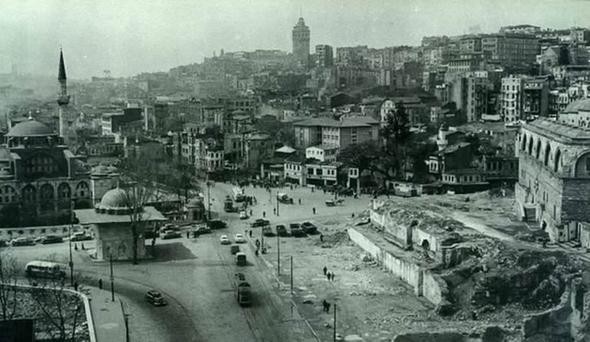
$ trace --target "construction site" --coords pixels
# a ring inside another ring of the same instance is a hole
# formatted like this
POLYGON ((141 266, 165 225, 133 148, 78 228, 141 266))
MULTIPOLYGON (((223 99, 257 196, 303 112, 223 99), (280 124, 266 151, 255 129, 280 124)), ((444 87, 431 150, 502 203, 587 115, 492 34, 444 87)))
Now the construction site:
POLYGON ((572 252, 548 241, 541 229, 517 220, 513 213, 514 198, 512 193, 504 191, 491 191, 465 195, 448 195, 407 198, 396 197, 375 199, 367 209, 353 217, 324 217, 316 220, 323 238, 293 239, 281 242, 281 252, 297 255, 294 263, 295 285, 295 300, 305 317, 317 317, 309 321, 323 338, 331 338, 334 320, 330 312, 324 313, 320 304, 323 300, 337 305, 338 323, 338 338, 347 341, 394 341, 398 342, 427 341, 459 342, 520 341, 586 341, 590 296, 587 291, 589 279, 580 252, 572 252), (329 281, 322 271, 323 266, 335 276, 329 281))

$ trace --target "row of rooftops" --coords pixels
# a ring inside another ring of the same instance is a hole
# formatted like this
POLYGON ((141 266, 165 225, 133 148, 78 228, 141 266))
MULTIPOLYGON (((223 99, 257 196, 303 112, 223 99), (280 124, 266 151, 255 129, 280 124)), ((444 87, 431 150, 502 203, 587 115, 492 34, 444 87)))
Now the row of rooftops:
POLYGON ((339 120, 334 119, 326 117, 304 119, 300 121, 293 122, 293 126, 304 126, 311 127, 315 126, 326 127, 370 127, 379 124, 379 121, 369 116, 356 116, 354 117, 343 117, 339 120))

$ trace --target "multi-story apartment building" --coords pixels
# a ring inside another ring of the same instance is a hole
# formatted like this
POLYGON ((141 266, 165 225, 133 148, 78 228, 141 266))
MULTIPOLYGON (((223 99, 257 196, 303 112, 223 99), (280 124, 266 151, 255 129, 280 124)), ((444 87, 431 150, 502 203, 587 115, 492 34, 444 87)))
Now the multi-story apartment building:
POLYGON ((333 145, 341 149, 345 148, 352 144, 356 144, 367 141, 378 141, 379 137, 379 121, 369 117, 344 117, 339 120, 328 118, 314 118, 300 121, 293 124, 295 135, 295 143, 296 147, 303 148, 316 145, 333 145))
POLYGON ((315 52, 317 60, 317 66, 322 67, 329 67, 333 66, 334 62, 333 48, 329 45, 321 44, 323 45, 316 45, 315 50, 315 52))
POLYGON ((541 116, 547 116, 549 107, 549 83, 546 77, 531 77, 525 79, 523 86, 523 110, 524 118, 528 119, 541 116))
POLYGON ((510 76, 502 78, 501 95, 501 114, 503 117, 505 122, 514 122, 523 119, 522 108, 523 110, 523 96, 524 82, 526 77, 521 75, 510 75, 510 76))
POLYGON ((505 67, 527 67, 536 62, 536 57, 539 52, 540 47, 538 39, 534 35, 518 34, 493 34, 489 35, 483 35, 481 39, 481 48, 483 53, 491 62, 499 64, 505 67))

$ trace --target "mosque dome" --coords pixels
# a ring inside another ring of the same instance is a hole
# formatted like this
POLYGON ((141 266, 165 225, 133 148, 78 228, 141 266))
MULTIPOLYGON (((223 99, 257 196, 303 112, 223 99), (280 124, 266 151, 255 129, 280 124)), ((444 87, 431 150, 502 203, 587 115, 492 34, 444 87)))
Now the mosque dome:
POLYGON ((49 127, 42 123, 31 118, 29 120, 20 122, 12 127, 6 135, 6 136, 11 137, 29 137, 50 136, 55 134, 49 127))
POLYGON ((99 205, 100 209, 114 209, 127 208, 126 200, 127 196, 126 192, 120 188, 116 188, 108 191, 104 194, 99 205))

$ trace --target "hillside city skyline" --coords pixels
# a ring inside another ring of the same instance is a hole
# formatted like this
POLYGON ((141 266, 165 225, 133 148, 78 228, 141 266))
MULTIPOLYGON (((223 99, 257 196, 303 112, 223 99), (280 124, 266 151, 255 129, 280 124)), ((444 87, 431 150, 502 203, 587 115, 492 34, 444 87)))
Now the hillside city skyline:
POLYGON ((195 1, 177 1, 172 4, 155 0, 148 7, 137 1, 124 1, 118 6, 104 6, 83 2, 75 5, 57 0, 44 2, 30 1, 26 2, 8 1, 0 17, 4 31, 9 33, 0 39, 0 73, 10 72, 12 65, 16 65, 20 73, 44 76, 53 75, 53 58, 61 46, 66 51, 72 79, 87 79, 93 76, 102 76, 103 70, 110 70, 115 77, 128 77, 144 72, 166 71, 176 66, 198 63, 223 49, 227 51, 281 50, 291 52, 291 30, 301 14, 311 31, 311 51, 316 44, 328 44, 334 47, 364 45, 374 48, 405 45, 418 46, 423 36, 442 35, 450 36, 473 33, 492 33, 507 25, 531 24, 545 28, 562 29, 574 26, 583 26, 588 1, 568 1, 568 7, 557 1, 534 2, 530 1, 499 1, 491 5, 481 1, 472 2, 466 7, 461 0, 442 4, 421 1, 405 4, 401 2, 383 3, 372 1, 361 3, 334 1, 320 3, 284 1, 274 2, 261 1, 245 6, 236 6, 227 1, 211 4, 195 1), (67 5, 68 12, 60 10, 67 5), (224 13, 220 17, 211 13, 224 13), (34 25, 29 20, 36 17, 34 25))

